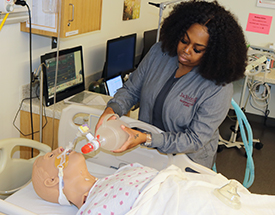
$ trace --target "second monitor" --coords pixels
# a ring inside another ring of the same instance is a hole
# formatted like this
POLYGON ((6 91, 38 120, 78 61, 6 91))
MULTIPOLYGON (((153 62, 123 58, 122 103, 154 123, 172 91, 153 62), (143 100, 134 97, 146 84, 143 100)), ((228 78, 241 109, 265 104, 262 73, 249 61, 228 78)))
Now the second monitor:
POLYGON ((106 53, 106 59, 103 71, 102 77, 105 81, 118 75, 122 75, 133 71, 135 67, 135 61, 136 39, 136 33, 125 36, 123 36, 113 39, 111 39, 107 41, 106 53))

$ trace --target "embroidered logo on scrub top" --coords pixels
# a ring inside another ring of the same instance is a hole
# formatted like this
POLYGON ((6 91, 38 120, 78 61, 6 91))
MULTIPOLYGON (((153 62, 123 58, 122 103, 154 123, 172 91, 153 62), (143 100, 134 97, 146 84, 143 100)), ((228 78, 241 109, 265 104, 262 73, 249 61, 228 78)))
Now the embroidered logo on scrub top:
POLYGON ((197 99, 198 98, 193 98, 189 96, 182 93, 181 92, 180 97, 181 97, 180 102, 182 102, 184 106, 189 107, 194 105, 197 99))

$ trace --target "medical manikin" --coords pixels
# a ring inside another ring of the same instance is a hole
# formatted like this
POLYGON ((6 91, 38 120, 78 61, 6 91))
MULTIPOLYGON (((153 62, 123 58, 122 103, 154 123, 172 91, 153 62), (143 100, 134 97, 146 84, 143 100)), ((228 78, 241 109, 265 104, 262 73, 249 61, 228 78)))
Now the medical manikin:
POLYGON ((84 156, 80 153, 59 147, 43 156, 38 157, 33 166, 32 180, 33 186, 38 196, 47 201, 64 205, 68 205, 73 204, 79 208, 79 214, 85 214, 85 211, 91 210, 91 206, 94 214, 96 212, 104 214, 110 214, 115 211, 118 214, 126 214, 131 208, 131 207, 138 196, 143 189, 155 176, 157 174, 157 170, 137 164, 133 164, 127 165, 121 168, 114 174, 104 178, 98 179, 89 173, 86 165, 84 156))

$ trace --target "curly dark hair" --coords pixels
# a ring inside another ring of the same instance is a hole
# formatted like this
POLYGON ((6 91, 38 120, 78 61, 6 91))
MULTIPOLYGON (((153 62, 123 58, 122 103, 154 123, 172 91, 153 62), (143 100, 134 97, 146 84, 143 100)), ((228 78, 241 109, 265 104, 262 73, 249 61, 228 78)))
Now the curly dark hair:
POLYGON ((209 37, 208 45, 199 65, 199 73, 205 78, 213 81, 218 85, 223 85, 237 80, 244 77, 244 74, 247 61, 247 47, 243 31, 241 27, 236 20, 236 18, 230 12, 226 10, 215 1, 211 2, 192 0, 193 1, 183 2, 174 6, 168 17, 163 21, 160 33, 160 40, 162 43, 162 51, 167 52, 171 56, 177 56, 177 47, 180 40, 192 24, 196 23, 207 26, 209 37))

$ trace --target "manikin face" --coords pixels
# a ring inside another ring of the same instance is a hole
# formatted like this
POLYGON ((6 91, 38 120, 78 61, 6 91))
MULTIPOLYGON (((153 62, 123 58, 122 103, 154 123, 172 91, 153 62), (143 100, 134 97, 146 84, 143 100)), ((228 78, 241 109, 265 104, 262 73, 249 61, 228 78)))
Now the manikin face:
POLYGON ((190 26, 190 27, 185 34, 183 38, 179 41, 177 49, 178 60, 179 62, 179 67, 186 67, 190 68, 190 70, 195 66, 199 65, 200 61, 202 57, 205 52, 208 42, 209 38, 209 35, 205 26, 196 23, 190 26))
MULTIPOLYGON (((64 165, 63 174, 64 172, 64 177, 68 178, 72 178, 77 175, 80 174, 82 175, 85 171, 86 174, 87 170, 85 160, 85 159, 82 154, 72 151, 65 156, 67 156, 67 160, 64 165)), ((64 149, 63 147, 59 147, 51 152, 47 153, 43 156, 38 158, 37 162, 36 160, 36 165, 43 168, 50 176, 51 177, 56 177, 58 173, 57 163, 58 164, 60 163, 58 162, 56 163, 57 158, 63 151, 64 153, 64 149)))
MULTIPOLYGON (((84 156, 80 153, 73 151, 67 155, 67 161, 64 166, 63 171, 64 188, 63 191, 68 200, 78 207, 82 207, 81 206, 85 200, 87 194, 95 182, 95 178, 88 172, 84 156)), ((58 188, 58 184, 59 180, 58 175, 58 169, 56 163, 56 158, 65 150, 61 147, 60 147, 40 157, 35 161, 34 166, 44 170, 40 171, 33 172, 33 176, 32 178, 34 185, 37 180, 43 181, 43 183, 38 183, 38 185, 34 186, 36 191, 40 197, 48 201, 58 203, 58 194, 59 196, 58 188), (51 189, 56 192, 47 192, 46 189, 51 189), (34 177, 38 175, 40 177, 34 177)))

